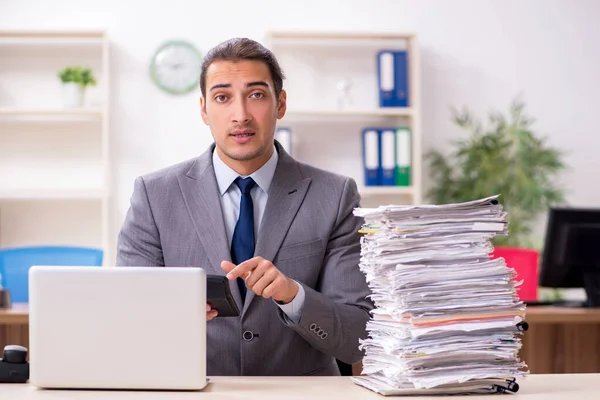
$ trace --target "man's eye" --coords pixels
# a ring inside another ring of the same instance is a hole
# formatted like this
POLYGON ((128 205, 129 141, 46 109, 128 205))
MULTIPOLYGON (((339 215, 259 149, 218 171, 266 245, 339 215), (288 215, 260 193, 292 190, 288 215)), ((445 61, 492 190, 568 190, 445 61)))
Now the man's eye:
POLYGON ((222 102, 226 100, 226 96, 222 95, 219 95, 215 97, 215 100, 218 102, 222 102))
POLYGON ((251 96, 255 97, 253 98, 257 98, 259 99, 264 97, 264 94, 259 92, 255 93, 254 92, 251 96))

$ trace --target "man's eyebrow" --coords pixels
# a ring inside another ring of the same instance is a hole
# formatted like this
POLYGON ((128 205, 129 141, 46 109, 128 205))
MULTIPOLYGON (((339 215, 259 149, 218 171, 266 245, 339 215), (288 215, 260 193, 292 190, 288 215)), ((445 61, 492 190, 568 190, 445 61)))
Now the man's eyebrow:
MULTIPOLYGON (((267 82, 263 81, 251 81, 246 84, 247 87, 258 86, 263 86, 269 88, 269 84, 267 82)), ((229 88, 233 85, 227 83, 223 83, 221 84, 217 84, 213 85, 210 89, 210 91, 217 89, 224 88, 229 88)))
POLYGON ((214 84, 210 89, 210 91, 221 88, 227 88, 231 87, 231 84, 214 84))
POLYGON ((247 87, 258 86, 263 86, 269 88, 269 86, 267 82, 263 81, 251 81, 246 84, 247 87))

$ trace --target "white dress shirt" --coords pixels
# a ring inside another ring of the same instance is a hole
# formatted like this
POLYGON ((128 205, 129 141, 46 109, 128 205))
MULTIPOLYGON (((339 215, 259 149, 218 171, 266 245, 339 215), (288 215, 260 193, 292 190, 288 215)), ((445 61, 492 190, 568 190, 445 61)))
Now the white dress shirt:
MULTIPOLYGON (((219 189, 223 214, 229 246, 230 249, 233 234, 238 218, 240 209, 241 193, 239 188, 234 182, 240 175, 233 170, 222 161, 215 150, 213 153, 213 164, 216 178, 219 189)), ((267 201, 269 189, 278 163, 278 154, 275 147, 273 153, 267 162, 260 168, 250 175, 256 183, 250 193, 253 201, 255 238, 257 237, 267 201)), ((305 295, 303 287, 298 283, 299 290, 295 298, 289 304, 280 304, 275 302, 294 323, 298 323, 300 317, 305 295)), ((248 176, 242 176, 243 179, 248 176)))

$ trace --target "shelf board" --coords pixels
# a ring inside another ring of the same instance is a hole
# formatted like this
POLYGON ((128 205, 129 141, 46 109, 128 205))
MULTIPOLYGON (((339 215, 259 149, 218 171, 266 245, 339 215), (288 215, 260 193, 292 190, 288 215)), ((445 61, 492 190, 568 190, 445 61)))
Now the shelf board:
POLYGON ((359 188, 359 192, 362 196, 366 197, 379 196, 411 196, 414 192, 412 187, 396 186, 363 186, 359 188))
POLYGON ((83 30, 79 31, 75 30, 72 31, 68 30, 63 31, 57 30, 0 30, 0 38, 51 38, 91 38, 100 39, 104 37, 104 32, 99 30, 83 30))
POLYGON ((30 45, 28 44, 38 45, 42 44, 47 45, 98 45, 103 43, 105 38, 104 32, 100 31, 38 31, 16 30, 0 30, 0 45, 30 45))
POLYGON ((12 190, 4 188, 0 192, 0 200, 70 200, 103 199, 106 195, 106 191, 99 189, 16 189, 12 190))
POLYGON ((269 32, 266 37, 269 45, 279 48, 288 46, 292 48, 300 49, 304 48, 312 52, 318 48, 329 51, 346 49, 355 52, 360 48, 364 49, 369 48, 377 49, 386 47, 401 48, 407 48, 410 41, 414 38, 415 34, 405 33, 387 33, 333 32, 269 32))
POLYGON ((272 31, 267 34, 269 38, 277 40, 338 40, 404 40, 413 38, 416 35, 412 33, 370 32, 363 33, 354 31, 350 32, 314 32, 292 31, 272 31))
POLYGON ((10 117, 22 119, 40 119, 54 121, 63 121, 75 119, 94 119, 101 118, 104 112, 100 109, 79 108, 81 109, 47 108, 0 108, 0 117, 10 117))
POLYGON ((290 117, 294 118, 299 117, 358 117, 362 116, 373 117, 391 117, 410 116, 414 113, 411 107, 390 107, 388 108, 365 109, 331 110, 292 110, 287 110, 284 119, 290 117))

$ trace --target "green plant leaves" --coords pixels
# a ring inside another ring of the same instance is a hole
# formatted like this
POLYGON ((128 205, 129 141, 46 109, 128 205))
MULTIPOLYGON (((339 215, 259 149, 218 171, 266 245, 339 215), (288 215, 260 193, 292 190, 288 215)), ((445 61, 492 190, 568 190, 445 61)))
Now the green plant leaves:
POLYGON ((95 86, 97 82, 95 78, 91 69, 79 66, 72 66, 65 68, 58 73, 59 77, 63 83, 72 82, 76 83, 83 87, 90 86, 95 86))
POLYGON ((531 226, 541 212, 545 211, 551 206, 564 203, 564 191, 558 184, 558 174, 566 168, 563 159, 563 152, 549 146, 546 139, 535 134, 532 130, 534 119, 525 114, 525 104, 517 98, 511 105, 506 116, 496 111, 489 114, 487 127, 482 124, 465 106, 460 110, 452 108, 452 121, 468 133, 467 137, 452 142, 453 150, 447 157, 435 150, 426 155, 430 170, 430 177, 433 181, 433 187, 427 194, 433 202, 438 204, 468 201, 500 193, 500 201, 508 213, 509 227, 509 236, 497 236, 494 240, 495 245, 531 247, 531 226))

